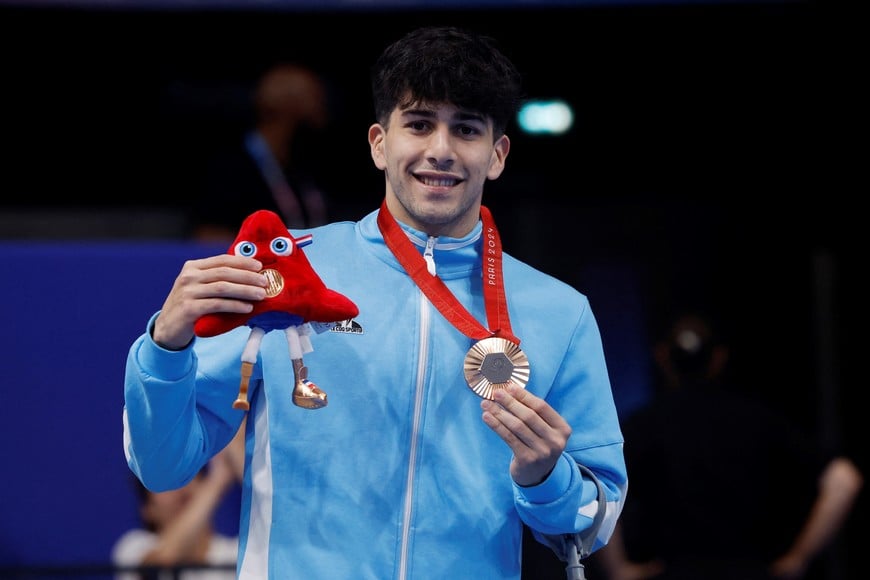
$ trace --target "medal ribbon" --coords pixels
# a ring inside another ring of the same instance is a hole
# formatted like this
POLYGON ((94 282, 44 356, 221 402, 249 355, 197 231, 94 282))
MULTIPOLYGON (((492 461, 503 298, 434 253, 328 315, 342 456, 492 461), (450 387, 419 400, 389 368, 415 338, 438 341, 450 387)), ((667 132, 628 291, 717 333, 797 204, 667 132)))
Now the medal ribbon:
POLYGON ((481 204, 480 213, 483 224, 484 243, 482 264, 483 274, 483 293, 488 322, 495 322, 495 330, 489 330, 474 318, 447 287, 441 278, 428 272, 425 260, 390 213, 384 199, 376 221, 388 247, 412 279, 443 316, 460 331, 470 338, 477 340, 490 337, 499 337, 518 345, 521 341, 511 332, 502 272, 502 247, 499 234, 490 211, 481 204))

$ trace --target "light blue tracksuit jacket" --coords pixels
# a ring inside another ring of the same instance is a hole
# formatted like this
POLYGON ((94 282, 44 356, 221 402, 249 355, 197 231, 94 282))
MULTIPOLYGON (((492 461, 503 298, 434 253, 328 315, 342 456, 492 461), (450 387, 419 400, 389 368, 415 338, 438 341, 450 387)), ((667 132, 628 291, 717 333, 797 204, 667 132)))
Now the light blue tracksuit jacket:
MULTIPOLYGON (((311 380, 328 394, 329 406, 311 411, 292 404, 293 374, 285 334, 280 331, 266 333, 252 379, 240 527, 239 578, 255 580, 519 579, 521 568, 522 521, 531 526, 539 540, 561 552, 565 535, 589 529, 598 507, 596 483, 577 468, 578 462, 591 470, 606 490, 606 512, 594 548, 607 542, 625 499, 627 480, 620 431, 597 324, 586 298, 573 288, 505 254, 503 268, 511 326, 530 362, 528 390, 547 400, 572 426, 572 434, 559 464, 542 484, 521 489, 510 478, 511 449, 481 420, 480 398, 464 382, 463 361, 472 341, 453 327, 428 301, 387 248, 377 226, 377 210, 357 222, 334 223, 301 233, 314 233, 305 254, 328 287, 346 295, 359 306, 359 317, 311 337, 314 351, 303 356, 311 380)), ((197 338, 188 349, 174 352, 159 348, 145 331, 129 350, 125 383, 124 448, 131 470, 153 491, 182 486, 233 437, 245 414, 231 407, 239 388, 241 354, 250 329, 242 326, 215 338, 197 338)), ((437 238, 433 256, 438 275, 477 319, 488 327, 482 293, 481 223, 463 239, 437 238)), ((423 253, 426 235, 402 226, 423 253)))

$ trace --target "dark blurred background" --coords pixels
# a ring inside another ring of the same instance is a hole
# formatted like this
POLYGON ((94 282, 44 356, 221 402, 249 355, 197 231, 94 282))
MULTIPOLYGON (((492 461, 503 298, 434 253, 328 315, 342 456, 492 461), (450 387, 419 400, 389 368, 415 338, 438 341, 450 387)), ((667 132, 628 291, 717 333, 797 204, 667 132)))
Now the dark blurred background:
MULTIPOLYGON (((587 292, 600 320, 620 412, 628 412, 646 398, 650 336, 674 307, 688 303, 710 306, 729 324, 738 372, 748 388, 778 405, 823 441, 844 447, 868 474, 860 388, 864 350, 863 217, 858 208, 857 150, 861 77, 857 19, 837 2, 671 2, 295 3, 103 3, 0 2, 0 144, 0 244, 25 261, 31 248, 66 249, 63 259, 89 258, 74 279, 108 267, 99 261, 107 247, 142 255, 163 247, 172 267, 156 282, 140 270, 147 297, 136 303, 135 327, 111 355, 112 374, 101 388, 119 403, 124 352, 167 290, 185 244, 184 221, 191 193, 208 157, 241 134, 250 118, 246 97, 256 76, 271 62, 294 59, 319 71, 329 82, 335 121, 310 161, 327 181, 336 219, 355 219, 375 208, 383 196, 383 180, 370 161, 365 132, 372 120, 367 70, 384 45, 420 24, 447 23, 479 29, 496 37, 523 71, 529 96, 566 99, 578 114, 572 131, 558 138, 513 133, 507 170, 483 197, 500 224, 507 251, 587 292)), ((43 426, 39 409, 5 409, 18 419, 7 424, 0 450, 7 493, 0 494, 0 564, 39 564, 22 554, 7 504, 25 489, 9 482, 27 472, 40 479, 70 476, 63 464, 44 472, 43 453, 19 445, 43 426)), ((4 313, 1 342, 7 354, 30 331, 46 366, 54 350, 46 324, 65 325, 80 302, 36 303, 40 316, 23 316, 26 327, 4 313)), ((15 310, 21 281, 37 275, 9 266, 2 269, 8 309, 15 310)), ((857 552, 866 517, 863 499, 847 530, 846 547, 857 552)), ((108 447, 121 455, 119 417, 111 415, 108 447)), ((97 419, 76 415, 72 424, 49 426, 73 439, 79 425, 97 419)), ((24 369, 7 377, 4 393, 27 388, 24 369)), ((85 328, 67 329, 81 349, 90 343, 85 328)))

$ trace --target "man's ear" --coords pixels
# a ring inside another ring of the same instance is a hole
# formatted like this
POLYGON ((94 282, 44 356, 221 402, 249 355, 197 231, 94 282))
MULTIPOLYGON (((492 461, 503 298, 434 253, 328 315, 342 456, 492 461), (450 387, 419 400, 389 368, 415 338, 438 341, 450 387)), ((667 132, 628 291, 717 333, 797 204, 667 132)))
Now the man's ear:
POLYGON ((371 155, 375 165, 380 170, 386 170, 386 158, 384 150, 385 146, 384 141, 386 130, 378 122, 370 126, 368 133, 368 140, 370 145, 371 155))
POLYGON ((505 161, 508 155, 510 148, 510 141, 507 135, 502 135, 494 144, 490 166, 487 173, 487 178, 490 180, 496 180, 501 174, 505 167, 505 161))

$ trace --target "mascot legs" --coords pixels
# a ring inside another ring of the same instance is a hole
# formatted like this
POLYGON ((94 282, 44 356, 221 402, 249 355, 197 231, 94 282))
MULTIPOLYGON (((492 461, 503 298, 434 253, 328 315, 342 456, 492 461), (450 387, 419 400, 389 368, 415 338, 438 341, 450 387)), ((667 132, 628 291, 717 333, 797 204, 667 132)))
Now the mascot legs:
POLYGON ((308 380, 308 370, 303 361, 303 354, 314 351, 310 340, 310 325, 304 324, 297 326, 291 326, 285 329, 294 376, 294 385, 292 400, 295 405, 308 409, 317 409, 327 406, 327 395, 315 384, 308 380))
POLYGON ((248 411, 250 407, 247 397, 250 380, 262 340, 266 332, 263 328, 257 327, 252 327, 249 336, 242 354, 241 377, 240 387, 237 399, 232 405, 234 409, 248 411))
POLYGON ((299 359, 292 359, 295 384, 292 399, 294 404, 300 407, 311 409, 317 409, 327 406, 327 394, 320 389, 317 385, 307 379, 308 370, 303 361, 300 357, 299 359))
POLYGON ((243 362, 241 368, 241 380, 240 387, 237 399, 232 405, 234 409, 248 411, 250 407, 247 396, 250 378, 253 372, 253 363, 247 362, 243 362))

